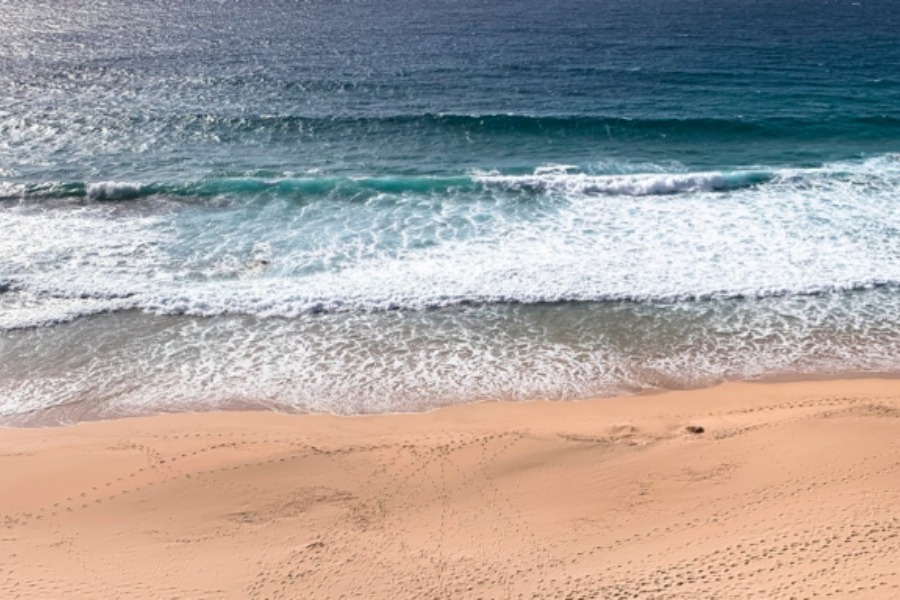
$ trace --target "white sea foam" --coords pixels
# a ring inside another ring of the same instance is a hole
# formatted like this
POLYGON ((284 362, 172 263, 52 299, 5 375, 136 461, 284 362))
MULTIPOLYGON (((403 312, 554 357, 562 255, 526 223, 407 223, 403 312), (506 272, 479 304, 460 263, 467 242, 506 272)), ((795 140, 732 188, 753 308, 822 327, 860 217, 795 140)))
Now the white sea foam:
POLYGON ((533 174, 536 176, 542 176, 575 173, 581 170, 577 165, 559 164, 550 164, 536 167, 533 174))
POLYGON ((88 198, 94 200, 123 200, 137 198, 142 194, 143 187, 141 183, 134 182, 112 181, 103 181, 88 184, 86 188, 86 193, 88 198))
POLYGON ((4 181, 0 181, 0 199, 19 198, 23 196, 25 192, 25 186, 21 184, 4 181))
POLYGON ((66 322, 82 317, 127 309, 135 306, 133 302, 123 299, 71 298, 58 298, 36 295, 30 292, 20 291, 0 294, 0 331, 47 326, 66 322))
POLYGON ((500 186, 512 190, 525 190, 537 192, 556 192, 566 194, 595 194, 637 196, 661 195, 692 192, 708 192, 748 186, 766 179, 766 173, 744 172, 727 173, 715 172, 702 173, 599 175, 579 173, 556 169, 549 170, 537 169, 533 175, 475 174, 475 180, 483 184, 500 186))
MULTIPOLYGON (((4 275, 36 298, 2 322, 7 327, 38 324, 73 318, 82 311, 93 314, 108 302, 165 314, 211 315, 229 313, 290 317, 313 312, 416 309, 465 303, 633 300, 669 302, 694 298, 816 293, 900 282, 900 265, 893 248, 900 217, 895 199, 900 190, 900 161, 892 155, 860 162, 837 163, 817 169, 784 169, 770 172, 768 182, 715 194, 708 191, 735 173, 602 176, 572 173, 570 166, 553 166, 531 176, 477 175, 499 187, 461 202, 455 196, 379 194, 363 204, 322 199, 302 206, 274 200, 259 211, 247 212, 240 207, 211 212, 201 206, 150 216, 114 205, 90 205, 73 210, 20 206, 0 214, 7 235, 0 242, 4 275), (510 191, 520 181, 533 181, 554 192, 524 199, 510 191), (684 193, 648 199, 637 192, 677 189, 684 193), (62 306, 68 300, 79 301, 83 309, 62 306), (593 195, 600 184, 608 193, 593 195)), ((108 184, 106 193, 138 189, 137 184, 108 184)))

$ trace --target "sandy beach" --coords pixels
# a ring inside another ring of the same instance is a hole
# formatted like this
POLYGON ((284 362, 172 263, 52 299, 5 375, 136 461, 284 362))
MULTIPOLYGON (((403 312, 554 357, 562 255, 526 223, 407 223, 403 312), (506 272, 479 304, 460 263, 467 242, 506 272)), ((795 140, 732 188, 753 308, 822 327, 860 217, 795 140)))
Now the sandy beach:
POLYGON ((570 403, 486 404, 454 407, 426 414, 367 417, 293 416, 251 412, 164 415, 50 428, 0 429, 0 598, 792 598, 831 597, 896 598, 900 590, 900 380, 859 380, 781 383, 735 383, 704 390, 570 403))

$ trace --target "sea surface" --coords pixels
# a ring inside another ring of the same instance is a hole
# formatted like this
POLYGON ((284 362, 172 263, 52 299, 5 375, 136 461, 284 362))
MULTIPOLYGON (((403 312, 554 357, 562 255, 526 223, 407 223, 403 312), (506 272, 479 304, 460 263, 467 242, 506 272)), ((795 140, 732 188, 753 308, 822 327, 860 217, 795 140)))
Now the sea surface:
POLYGON ((258 407, 287 411, 351 414, 425 410, 453 403, 488 400, 571 399, 711 385, 728 379, 900 371, 900 5, 894 0, 567 0, 347 1, 1 0, 0 5, 0 424, 62 422, 155 412, 258 407))

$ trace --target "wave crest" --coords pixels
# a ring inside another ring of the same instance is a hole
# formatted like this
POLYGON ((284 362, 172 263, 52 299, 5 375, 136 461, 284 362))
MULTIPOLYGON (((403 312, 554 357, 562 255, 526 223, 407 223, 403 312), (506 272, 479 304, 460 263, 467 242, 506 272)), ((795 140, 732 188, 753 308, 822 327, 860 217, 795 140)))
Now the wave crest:
POLYGON ((533 175, 511 175, 489 174, 475 175, 475 181, 487 185, 498 185, 509 190, 535 192, 558 192, 570 194, 592 194, 638 196, 667 195, 680 193, 725 191, 753 186, 770 181, 774 175, 766 171, 686 173, 682 174, 644 174, 604 176, 565 172, 537 172, 533 175))
POLYGON ((732 191, 772 183, 789 183, 798 187, 847 178, 870 178, 877 183, 894 176, 900 168, 900 154, 885 154, 861 161, 834 162, 813 168, 755 168, 714 171, 686 171, 677 165, 635 165, 611 163, 585 167, 566 164, 551 164, 535 167, 531 173, 506 173, 494 170, 474 170, 468 174, 452 175, 364 176, 296 175, 211 177, 192 181, 133 182, 112 180, 92 182, 81 181, 25 183, 0 181, 0 199, 86 199, 92 201, 124 201, 159 195, 201 199, 220 196, 248 197, 261 196, 365 198, 375 194, 414 195, 498 190, 527 194, 558 193, 584 195, 648 196, 687 193, 732 191))

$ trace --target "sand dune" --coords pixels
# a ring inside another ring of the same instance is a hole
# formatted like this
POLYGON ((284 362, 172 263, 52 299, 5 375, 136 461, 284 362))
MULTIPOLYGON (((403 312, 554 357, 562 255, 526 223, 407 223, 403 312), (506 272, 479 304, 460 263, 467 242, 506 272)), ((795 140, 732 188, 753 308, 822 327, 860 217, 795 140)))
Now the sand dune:
POLYGON ((722 598, 900 598, 900 381, 849 380, 774 384, 731 384, 707 390, 575 403, 486 404, 451 408, 428 414, 349 418, 243 413, 170 415, 43 429, 0 431, 0 598, 722 598))

